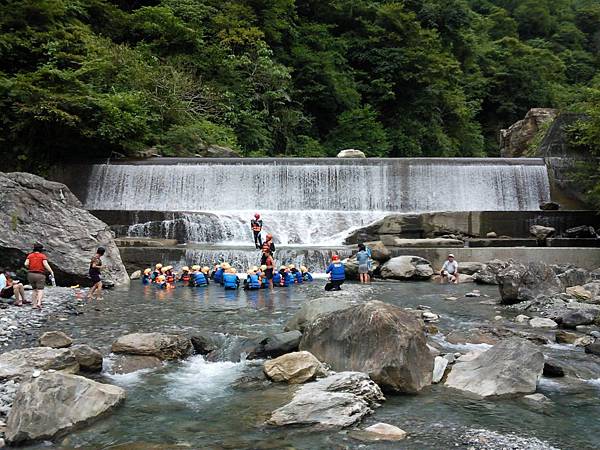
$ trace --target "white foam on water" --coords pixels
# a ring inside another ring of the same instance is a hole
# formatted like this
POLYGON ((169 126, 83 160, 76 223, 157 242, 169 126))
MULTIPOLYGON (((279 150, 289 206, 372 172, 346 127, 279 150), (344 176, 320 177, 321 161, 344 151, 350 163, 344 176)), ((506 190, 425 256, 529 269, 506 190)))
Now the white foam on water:
POLYGON ((476 343, 463 343, 455 344, 448 342, 443 334, 438 334, 431 337, 441 345, 445 347, 462 353, 474 351, 486 351, 492 347, 492 345, 484 343, 474 344, 476 343))
POLYGON ((182 402, 195 409, 199 409, 212 401, 229 395, 229 387, 242 375, 246 363, 222 362, 207 362, 200 354, 184 361, 172 372, 164 375, 167 382, 166 393, 171 399, 182 402))
POLYGON ((584 380, 586 383, 596 387, 600 388, 600 378, 595 378, 597 379, 592 379, 584 380))
POLYGON ((553 391, 557 391, 562 390, 565 388, 565 384, 555 380, 555 379, 545 377, 541 377, 538 381, 537 386, 546 390, 553 391))

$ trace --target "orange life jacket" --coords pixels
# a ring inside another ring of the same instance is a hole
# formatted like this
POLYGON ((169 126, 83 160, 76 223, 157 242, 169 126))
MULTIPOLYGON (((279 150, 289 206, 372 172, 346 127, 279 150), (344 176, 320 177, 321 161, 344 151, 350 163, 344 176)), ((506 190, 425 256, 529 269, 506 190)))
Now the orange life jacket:
POLYGON ((252 220, 251 222, 251 226, 252 230, 257 232, 262 230, 262 225, 259 220, 252 220))

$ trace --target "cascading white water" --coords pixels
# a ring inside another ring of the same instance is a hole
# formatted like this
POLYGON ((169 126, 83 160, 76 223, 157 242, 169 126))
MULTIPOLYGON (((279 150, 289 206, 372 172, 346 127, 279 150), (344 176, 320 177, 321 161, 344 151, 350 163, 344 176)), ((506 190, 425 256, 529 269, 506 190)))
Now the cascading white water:
MULTIPOLYGON (((173 211, 182 212, 179 217, 161 224, 159 233, 165 237, 185 236, 184 240, 192 242, 250 242, 249 220, 257 210, 264 216, 265 230, 274 234, 279 242, 286 244, 340 244, 348 229, 365 225, 391 212, 461 211, 484 210, 537 210, 539 203, 550 199, 549 179, 543 160, 475 159, 376 159, 345 161, 323 159, 301 160, 267 159, 261 160, 234 160, 217 162, 190 160, 180 164, 131 164, 97 165, 93 167, 85 204, 89 210, 118 210, 173 211)), ((128 229, 131 236, 156 235, 156 223, 136 224, 128 229)))

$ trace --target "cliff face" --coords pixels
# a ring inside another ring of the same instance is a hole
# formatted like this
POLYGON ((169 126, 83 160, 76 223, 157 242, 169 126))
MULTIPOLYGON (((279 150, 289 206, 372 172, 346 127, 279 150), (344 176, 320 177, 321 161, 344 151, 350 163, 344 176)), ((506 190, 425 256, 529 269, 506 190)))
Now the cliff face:
POLYGON ((36 241, 42 243, 56 276, 57 283, 61 285, 83 284, 89 286, 88 271, 91 258, 99 245, 105 247, 103 278, 111 281, 117 285, 127 284, 129 279, 110 230, 107 225, 82 208, 81 204, 65 185, 47 180, 28 173, 0 173, 0 264, 14 270, 21 268, 27 255, 36 241))
POLYGON ((500 131, 500 151, 502 157, 522 157, 526 151, 528 146, 545 123, 554 121, 558 114, 558 110, 549 108, 534 108, 529 110, 524 119, 515 123, 508 128, 500 131))

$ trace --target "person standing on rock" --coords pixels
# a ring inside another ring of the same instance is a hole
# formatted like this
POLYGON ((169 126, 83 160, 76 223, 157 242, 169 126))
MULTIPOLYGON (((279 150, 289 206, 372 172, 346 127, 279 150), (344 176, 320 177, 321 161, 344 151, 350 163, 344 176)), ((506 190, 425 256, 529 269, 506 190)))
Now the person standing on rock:
POLYGON ((87 296, 87 299, 93 299, 94 297, 98 300, 100 300, 102 295, 102 288, 103 286, 101 278, 102 262, 101 258, 105 253, 105 247, 98 247, 96 254, 92 258, 90 262, 89 271, 89 276, 92 282, 92 286, 87 296))
POLYGON ((336 290, 337 291, 341 290, 341 286, 345 280, 345 268, 338 255, 333 255, 331 263, 326 270, 326 273, 330 276, 330 280, 325 286, 325 290, 328 291, 336 290))
POLYGON ((54 273, 48 262, 47 256, 42 252, 44 249, 42 244, 36 243, 33 247, 33 252, 27 255, 24 265, 28 272, 28 281, 33 290, 32 298, 33 308, 37 309, 41 309, 42 305, 43 293, 46 281, 46 273, 49 273, 52 278, 54 278, 54 273))
POLYGON ((370 258, 368 253, 364 244, 359 244, 358 247, 359 250, 356 256, 357 261, 358 265, 359 281, 362 283, 370 283, 369 268, 369 260, 370 258))
POLYGON ((458 263, 455 259, 453 254, 449 254, 447 259, 444 264, 440 272, 442 279, 446 279, 450 282, 457 284, 459 280, 458 263))
POLYGON ((254 243, 257 249, 261 249, 262 245, 262 239, 261 234, 263 226, 263 222, 260 218, 260 214, 256 213, 251 221, 251 227, 254 237, 254 243))

